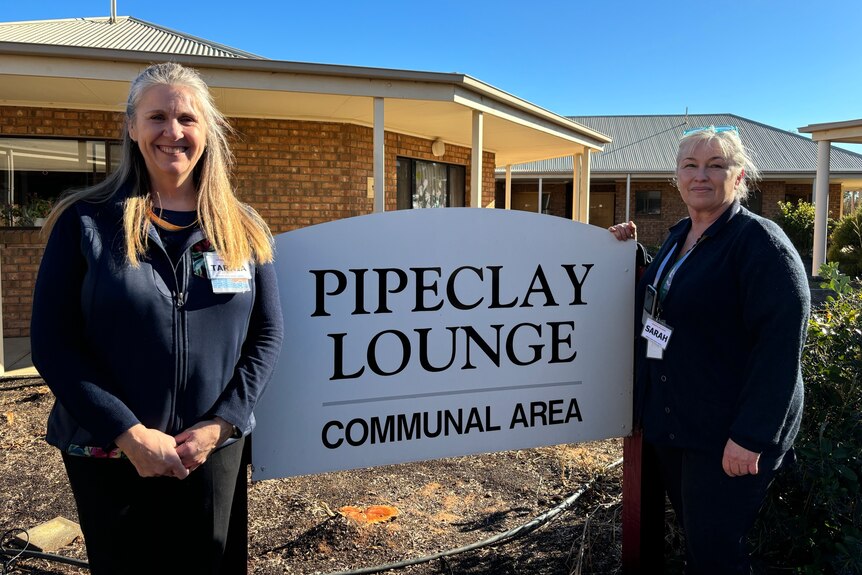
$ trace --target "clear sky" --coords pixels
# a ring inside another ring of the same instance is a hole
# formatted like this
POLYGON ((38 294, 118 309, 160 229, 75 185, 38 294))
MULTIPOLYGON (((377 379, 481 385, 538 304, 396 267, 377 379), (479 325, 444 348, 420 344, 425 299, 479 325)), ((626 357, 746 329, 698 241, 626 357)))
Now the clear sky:
MULTIPOLYGON (((809 124, 862 119, 862 0, 563 0, 510 1, 438 0, 429 2, 380 0, 117 0, 117 15, 127 15, 273 59, 280 60, 427 71, 463 73, 561 115, 618 115, 732 113, 791 132, 809 124)), ((0 21, 109 16, 110 0, 0 0, 0 21)), ((862 145, 842 145, 861 154, 862 145)))

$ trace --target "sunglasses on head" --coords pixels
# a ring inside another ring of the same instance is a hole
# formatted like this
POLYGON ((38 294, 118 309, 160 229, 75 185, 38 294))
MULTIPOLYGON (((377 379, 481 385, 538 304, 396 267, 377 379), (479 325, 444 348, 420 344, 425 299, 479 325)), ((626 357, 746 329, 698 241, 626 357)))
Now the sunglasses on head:
POLYGON ((723 125, 721 126, 705 126, 701 127, 693 128, 683 131, 683 136, 702 131, 713 131, 717 133, 728 131, 736 132, 738 136, 739 132, 737 126, 727 125, 723 125))

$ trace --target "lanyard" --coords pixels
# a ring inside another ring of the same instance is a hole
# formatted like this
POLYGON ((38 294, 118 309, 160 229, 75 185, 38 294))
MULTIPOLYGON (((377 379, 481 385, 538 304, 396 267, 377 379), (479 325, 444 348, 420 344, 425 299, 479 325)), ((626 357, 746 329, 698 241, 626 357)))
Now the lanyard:
POLYGON ((695 243, 672 267, 660 285, 659 292, 659 301, 663 301, 670 289, 673 278, 676 273, 683 263, 706 236, 701 236, 695 243))
POLYGON ((674 276, 682 264, 707 235, 702 235, 695 243, 678 261, 673 264, 666 277, 662 278, 663 271, 676 252, 678 245, 675 245, 670 249, 660 265, 652 284, 654 287, 658 286, 658 298, 660 303, 665 298, 670 288, 674 276))
POLYGON ((677 248, 676 243, 668 252, 659 267, 652 283, 653 287, 657 286, 662 276, 665 267, 675 253, 677 248))
MULTIPOLYGON (((676 251, 676 245, 672 248, 662 262, 658 270, 652 285, 654 288, 658 286, 658 298, 660 303, 666 297, 667 293, 670 289, 673 278, 681 265, 700 243, 708 237, 705 232, 695 243, 672 267, 665 278, 662 281, 662 272, 676 251)), ((730 208, 726 219, 722 225, 725 224, 742 211, 741 207, 738 203, 734 203, 730 208)), ((715 223, 706 230, 711 231, 715 227, 715 223)))

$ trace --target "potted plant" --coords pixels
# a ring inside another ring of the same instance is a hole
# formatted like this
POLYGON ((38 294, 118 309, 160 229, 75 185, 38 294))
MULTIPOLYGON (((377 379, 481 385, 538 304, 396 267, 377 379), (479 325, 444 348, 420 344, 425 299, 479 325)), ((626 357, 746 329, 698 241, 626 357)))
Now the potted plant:
POLYGON ((44 225, 45 221, 53 206, 53 202, 48 199, 40 197, 35 197, 29 202, 21 207, 16 225, 21 226, 40 226, 44 225))
POLYGON ((20 210, 18 206, 14 204, 3 204, 0 208, 0 214, 2 214, 2 226, 14 226, 20 214, 20 210))

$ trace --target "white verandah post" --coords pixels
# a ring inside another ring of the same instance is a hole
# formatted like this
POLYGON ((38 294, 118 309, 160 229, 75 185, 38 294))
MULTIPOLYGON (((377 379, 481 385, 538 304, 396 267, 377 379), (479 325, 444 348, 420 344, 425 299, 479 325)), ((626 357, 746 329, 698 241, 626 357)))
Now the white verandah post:
POLYGON ((821 265, 826 262, 826 245, 828 210, 830 165, 830 141, 821 139, 818 143, 817 168, 815 188, 815 220, 813 253, 811 275, 817 277, 821 265))

